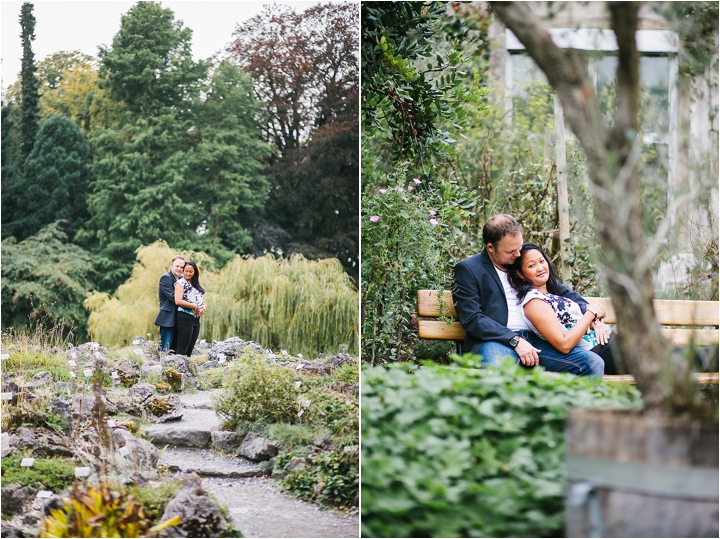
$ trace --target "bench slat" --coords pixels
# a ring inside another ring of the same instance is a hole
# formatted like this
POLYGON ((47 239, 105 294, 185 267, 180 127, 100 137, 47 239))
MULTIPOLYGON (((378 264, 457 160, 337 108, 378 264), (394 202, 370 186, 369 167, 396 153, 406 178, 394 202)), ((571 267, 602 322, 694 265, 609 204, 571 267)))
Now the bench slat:
MULTIPOLYGON (((654 307, 658 322, 662 325, 695 326, 720 326, 720 311, 718 307, 718 302, 712 301, 678 300, 654 300, 654 307)), ((440 318, 440 302, 438 298, 438 292, 433 290, 420 290, 417 295, 418 315, 422 317, 440 318)), ((592 303, 600 303, 607 312, 606 322, 616 324, 617 320, 610 298, 604 298, 588 297, 587 300, 592 303)), ((444 291, 442 296, 448 316, 457 317, 451 292, 444 291)))
MULTIPOLYGON (((718 302, 710 301, 680 300, 654 300, 654 310, 659 323, 663 325, 708 326, 719 326, 720 312, 718 308, 718 302)), ((607 298, 586 297, 586 300, 591 303, 600 303, 607 312, 607 323, 616 323, 617 319, 611 300, 607 298)))
POLYGON ((465 330, 459 322, 455 322, 447 323, 441 320, 435 319, 429 320, 420 318, 417 320, 418 330, 418 335, 421 339, 442 340, 451 340, 460 341, 464 339, 466 335, 465 330))
MULTIPOLYGON (((418 335, 421 339, 438 340, 449 340, 460 341, 465 338, 466 333, 462 325, 458 322, 447 323, 441 320, 435 319, 424 319, 418 318, 417 322, 418 328, 418 335)), ((693 342, 697 346, 710 346, 718 344, 720 335, 717 330, 711 329, 667 328, 662 327, 661 331, 666 338, 672 343, 680 345, 687 345, 693 342)))
MULTIPOLYGON (((695 377, 697 385, 702 385, 719 384, 719 373, 707 372, 705 373, 695 373, 695 377)), ((603 380, 607 382, 614 382, 632 384, 636 383, 633 375, 604 375, 603 380)))
MULTIPOLYGON (((436 318, 441 316, 440 311, 440 303, 437 291, 431 290, 419 290, 417 296, 417 301, 418 315, 422 317, 432 317, 436 318)), ((457 314, 454 306, 454 302, 450 291, 444 291, 442 296, 443 298, 444 306, 449 310, 448 315, 457 318, 457 314)))

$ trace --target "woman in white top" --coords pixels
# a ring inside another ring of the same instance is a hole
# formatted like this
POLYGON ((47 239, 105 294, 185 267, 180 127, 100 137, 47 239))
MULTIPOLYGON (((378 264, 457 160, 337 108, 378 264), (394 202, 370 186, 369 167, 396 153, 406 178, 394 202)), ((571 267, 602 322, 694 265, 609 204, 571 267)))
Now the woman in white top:
POLYGON ((200 306, 204 304, 203 295, 205 291, 199 282, 199 270, 195 262, 187 261, 183 270, 183 276, 178 279, 175 284, 174 299, 178 309, 176 321, 177 335, 177 347, 176 354, 190 357, 198 337, 200 328, 199 311, 200 306))
POLYGON ((523 315, 531 330, 547 341, 560 352, 567 353, 577 345, 590 350, 601 356, 605 362, 605 374, 617 374, 617 369, 610 345, 615 335, 602 321, 606 313, 600 304, 588 304, 584 313, 578 303, 559 295, 559 283, 556 270, 546 253, 537 245, 527 242, 521 248, 520 255, 508 273, 508 278, 511 285, 517 292, 519 305, 523 306, 523 315))

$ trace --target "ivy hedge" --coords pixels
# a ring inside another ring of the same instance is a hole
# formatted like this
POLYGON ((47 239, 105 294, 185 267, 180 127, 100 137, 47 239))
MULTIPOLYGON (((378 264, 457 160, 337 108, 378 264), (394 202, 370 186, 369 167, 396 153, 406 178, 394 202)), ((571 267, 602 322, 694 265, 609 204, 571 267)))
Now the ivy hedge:
POLYGON ((456 365, 427 364, 419 368, 406 363, 364 369, 362 379, 362 536, 367 537, 557 537, 563 535, 565 478, 564 428, 567 411, 572 408, 637 408, 641 406, 640 394, 631 386, 612 385, 594 380, 507 364, 498 368, 476 369, 470 356, 455 357, 456 365))

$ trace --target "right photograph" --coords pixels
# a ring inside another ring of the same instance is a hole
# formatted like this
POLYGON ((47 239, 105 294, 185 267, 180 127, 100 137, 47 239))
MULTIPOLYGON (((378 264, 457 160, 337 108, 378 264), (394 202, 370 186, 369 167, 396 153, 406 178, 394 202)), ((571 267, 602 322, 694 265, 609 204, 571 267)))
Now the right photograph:
POLYGON ((361 533, 363 537, 718 537, 718 266, 718 2, 361 2, 361 533))

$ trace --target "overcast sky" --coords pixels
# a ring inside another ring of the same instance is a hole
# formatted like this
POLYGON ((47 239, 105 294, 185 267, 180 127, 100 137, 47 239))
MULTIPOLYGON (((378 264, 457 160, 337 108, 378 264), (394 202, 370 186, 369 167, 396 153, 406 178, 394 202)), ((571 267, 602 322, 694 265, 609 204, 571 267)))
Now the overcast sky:
MULTIPOLYGON (((121 18, 136 2, 132 1, 64 0, 44 0, 33 2, 36 24, 33 45, 36 63, 55 52, 79 50, 86 54, 96 56, 100 45, 111 45, 114 35, 119 31, 121 18)), ((250 18, 260 12, 264 4, 273 3, 273 0, 257 1, 217 0, 202 1, 194 0, 167 0, 160 2, 163 7, 172 9, 176 18, 193 30, 192 45, 193 55, 196 60, 208 58, 230 42, 237 23, 250 18)), ((13 82, 20 72, 22 52, 19 18, 22 1, 4 1, 0 2, 1 30, 0 54, 2 59, 2 85, 3 89, 13 82)), ((302 11, 320 2, 308 1, 285 0, 276 3, 294 6, 296 11, 302 11)))

